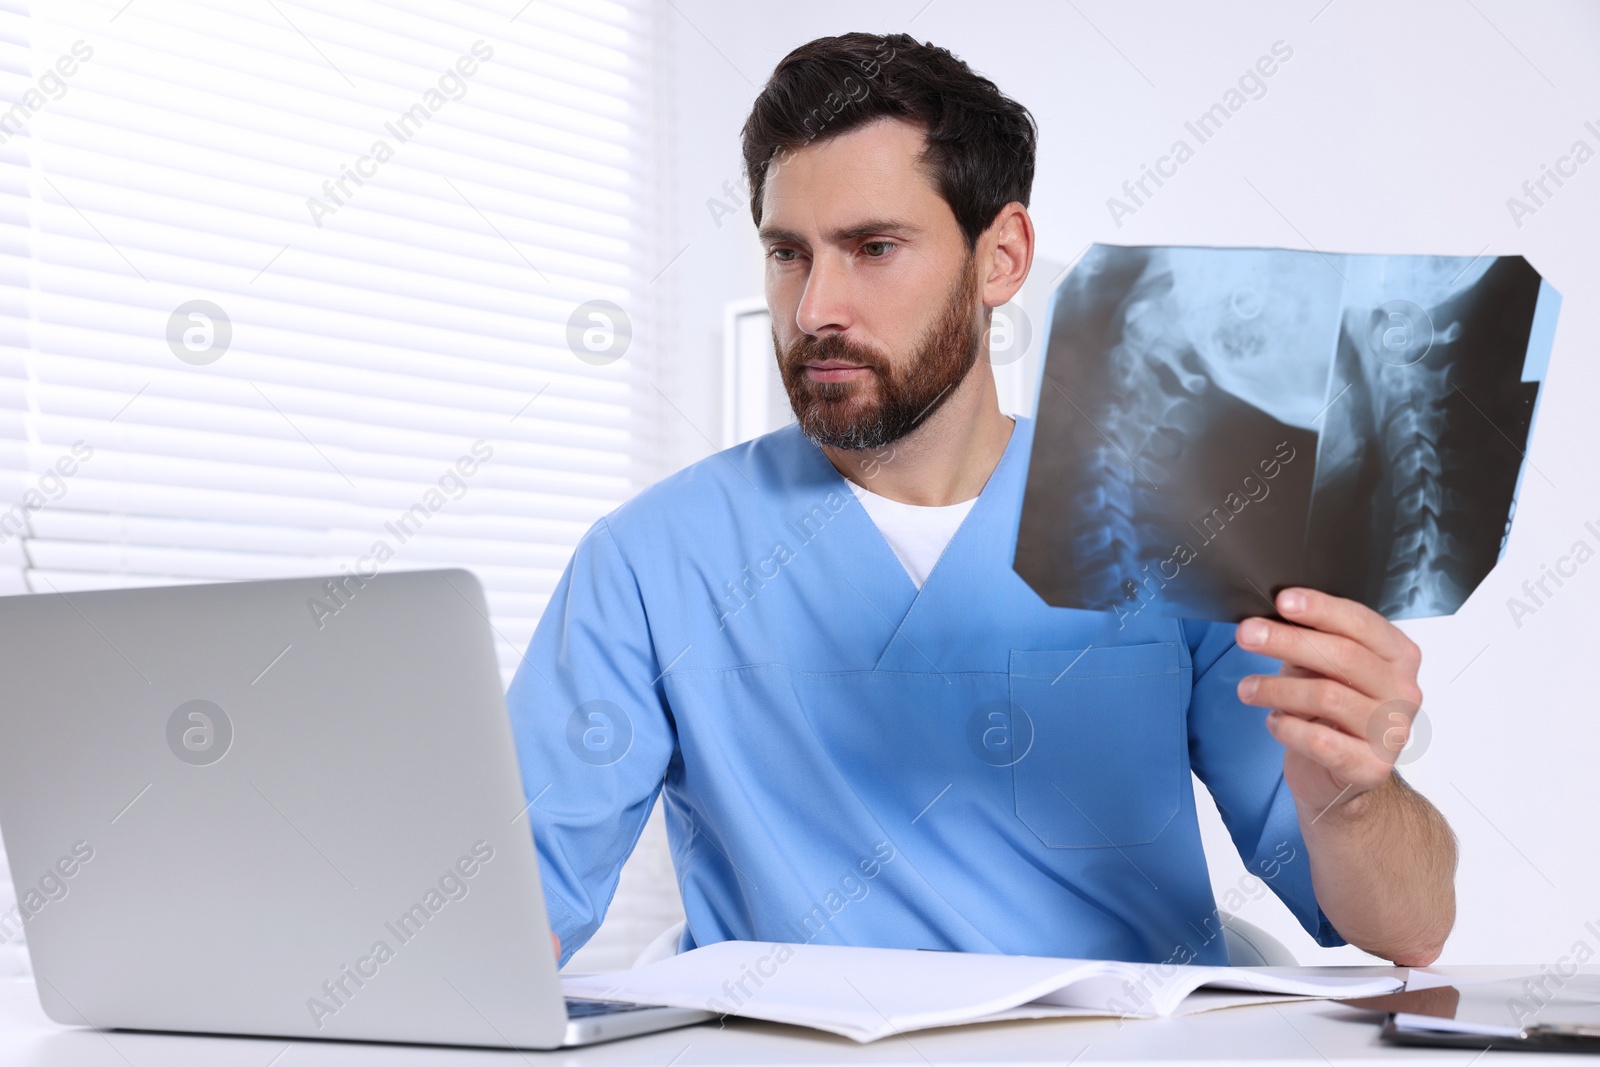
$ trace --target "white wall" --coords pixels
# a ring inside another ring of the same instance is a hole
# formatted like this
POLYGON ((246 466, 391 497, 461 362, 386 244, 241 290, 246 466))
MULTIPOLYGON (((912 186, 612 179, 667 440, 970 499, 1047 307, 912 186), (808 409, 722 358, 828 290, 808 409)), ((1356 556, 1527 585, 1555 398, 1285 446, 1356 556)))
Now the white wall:
MULTIPOLYGON (((1088 242, 1270 245, 1338 251, 1525 255, 1564 294, 1561 321, 1529 458, 1539 472, 1526 477, 1507 557, 1456 617, 1405 624, 1426 652, 1423 680, 1434 739, 1407 774, 1447 815, 1461 840, 1460 913, 1444 962, 1541 963, 1567 954, 1600 914, 1600 855, 1594 848, 1593 763, 1600 751, 1600 706, 1591 676, 1600 636, 1600 560, 1585 564, 1538 613, 1515 625, 1505 600, 1580 539, 1599 550, 1600 476, 1596 474, 1600 265, 1600 159, 1591 160, 1533 215, 1514 225, 1505 201, 1581 138, 1600 151, 1600 79, 1600 8, 1575 2, 1520 5, 1504 0, 1395 3, 1364 0, 1209 5, 923 0, 868 5, 820 0, 801 5, 750 4, 739 0, 674 0, 660 9, 673 59, 661 82, 672 124, 667 133, 666 293, 673 309, 664 357, 673 375, 662 387, 678 410, 670 467, 708 455, 718 438, 722 304, 760 293, 760 257, 740 186, 738 131, 757 89, 787 50, 815 36, 856 30, 907 32, 950 48, 1032 110, 1042 129, 1033 210, 1042 256, 1070 263, 1088 242), (1294 49, 1259 99, 1248 102, 1149 202, 1115 226, 1106 204, 1278 40, 1294 49), (717 225, 706 202, 715 198, 736 208, 717 225)), ((1318 951, 1273 898, 1249 903, 1241 914, 1282 937, 1305 962, 1360 959, 1354 949, 1318 951)), ((1245 872, 1212 822, 1208 835, 1218 890, 1237 885, 1245 872)), ((634 898, 619 894, 618 915, 635 924, 639 908, 671 909, 643 890, 634 898)))

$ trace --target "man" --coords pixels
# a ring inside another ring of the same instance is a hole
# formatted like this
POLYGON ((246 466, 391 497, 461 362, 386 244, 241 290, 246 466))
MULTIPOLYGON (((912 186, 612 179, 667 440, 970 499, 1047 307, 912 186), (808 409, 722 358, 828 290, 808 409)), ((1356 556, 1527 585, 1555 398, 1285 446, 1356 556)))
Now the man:
POLYGON ((1406 966, 1434 961, 1453 923, 1454 841, 1440 814, 1392 771, 1410 717, 1401 714, 1381 746, 1368 741, 1368 723, 1394 700, 1419 705, 1417 646, 1364 606, 1306 590, 1284 590, 1276 604, 1283 618, 1232 625, 1051 609, 1011 569, 1033 420, 1001 413, 987 356, 988 317, 1024 284, 1035 246, 1028 210, 1036 138, 1030 114, 947 52, 905 37, 852 34, 805 44, 779 64, 743 129, 780 371, 799 423, 701 461, 652 487, 593 525, 563 574, 509 694, 557 949, 569 957, 599 926, 623 865, 660 793, 688 921, 681 949, 728 939, 820 942, 1168 962, 1227 962, 1197 825, 1190 770, 1206 783, 1241 854, 1323 946, 1349 942, 1406 966))

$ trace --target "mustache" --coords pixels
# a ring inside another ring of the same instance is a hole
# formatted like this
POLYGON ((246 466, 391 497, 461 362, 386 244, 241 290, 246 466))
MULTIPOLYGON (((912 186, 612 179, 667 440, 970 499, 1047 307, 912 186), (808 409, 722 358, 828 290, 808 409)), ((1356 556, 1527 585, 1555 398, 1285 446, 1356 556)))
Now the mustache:
POLYGON ((841 334, 829 334, 821 337, 803 335, 793 343, 783 356, 783 369, 785 373, 798 374, 806 363, 826 361, 839 361, 863 366, 884 377, 888 371, 887 360, 875 351, 848 341, 841 334))

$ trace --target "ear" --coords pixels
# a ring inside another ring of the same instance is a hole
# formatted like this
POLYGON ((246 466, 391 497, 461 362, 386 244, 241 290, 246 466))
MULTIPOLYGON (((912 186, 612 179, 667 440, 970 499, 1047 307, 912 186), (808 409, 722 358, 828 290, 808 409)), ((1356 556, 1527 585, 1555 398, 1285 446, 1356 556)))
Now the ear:
POLYGON ((1019 291, 1030 270, 1034 252, 1035 239, 1034 228, 1026 208, 1019 201, 1006 204, 979 238, 977 252, 983 304, 990 309, 1003 305, 1019 291))

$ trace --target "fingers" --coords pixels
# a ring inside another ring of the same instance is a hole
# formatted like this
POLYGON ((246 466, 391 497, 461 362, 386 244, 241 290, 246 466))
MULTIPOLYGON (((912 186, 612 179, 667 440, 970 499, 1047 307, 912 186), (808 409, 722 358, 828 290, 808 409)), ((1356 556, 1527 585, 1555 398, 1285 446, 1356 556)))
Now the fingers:
POLYGON ((1375 698, 1391 695, 1388 691, 1393 685, 1394 666, 1359 643, 1346 637, 1314 631, 1300 626, 1253 617, 1240 623, 1236 632, 1236 640, 1240 647, 1279 659, 1284 663, 1336 679, 1375 698))
POLYGON ((1276 606, 1286 619, 1297 624, 1350 639, 1390 662, 1410 665, 1413 660, 1420 661, 1420 650, 1402 631, 1371 609, 1355 601, 1300 587, 1282 590, 1276 597, 1276 606))
POLYGON ((1251 705, 1276 709, 1301 718, 1325 720, 1347 734, 1364 739, 1367 725, 1378 705, 1377 701, 1331 678, 1321 677, 1303 678, 1280 676, 1249 676, 1241 680, 1238 691, 1241 701, 1251 705))
MULTIPOLYGON (((1395 764, 1409 741, 1419 705, 1401 700, 1375 701, 1331 679, 1287 666, 1280 676, 1253 676, 1240 680, 1239 695, 1243 703, 1275 709, 1267 721, 1270 728, 1274 722, 1290 717, 1329 728, 1357 740, 1384 767, 1395 764)), ((1344 769, 1329 767, 1333 773, 1342 774, 1344 769)))
POLYGON ((1275 603, 1284 620, 1245 619, 1235 631, 1240 646, 1281 660, 1278 676, 1251 675, 1240 680, 1238 691, 1242 703, 1274 709, 1265 717, 1268 730, 1295 758, 1316 764, 1345 788, 1364 792, 1385 782, 1407 738, 1422 698, 1416 679, 1421 657, 1418 647, 1387 619, 1354 601, 1298 587, 1281 591, 1275 603))
POLYGON ((1338 779, 1350 784, 1359 793, 1382 784, 1390 776, 1392 765, 1376 754, 1365 742, 1324 724, 1316 723, 1280 711, 1267 716, 1267 729, 1287 749, 1297 753, 1325 768, 1338 779))

